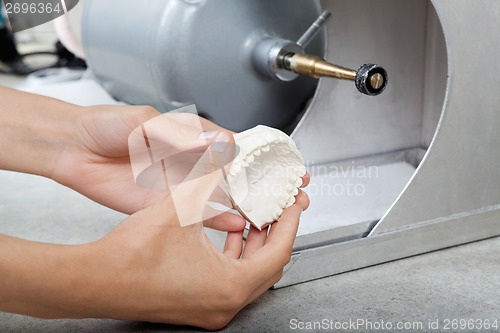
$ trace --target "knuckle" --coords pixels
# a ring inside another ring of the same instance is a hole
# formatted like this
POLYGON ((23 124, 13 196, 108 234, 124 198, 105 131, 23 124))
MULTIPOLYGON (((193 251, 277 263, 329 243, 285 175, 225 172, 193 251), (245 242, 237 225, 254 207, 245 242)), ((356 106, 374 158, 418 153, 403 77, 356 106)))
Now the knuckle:
POLYGON ((242 307, 246 299, 246 291, 245 287, 249 284, 244 284, 244 278, 235 270, 231 270, 225 275, 224 280, 229 281, 220 286, 217 293, 218 295, 217 299, 219 300, 216 307, 218 310, 229 311, 233 311, 238 309, 242 307))
POLYGON ((230 310, 238 309, 238 308, 242 307, 246 297, 245 296, 241 289, 235 289, 237 290, 233 290, 227 298, 227 308, 230 310))
POLYGON ((222 301, 219 305, 219 309, 231 311, 239 308, 243 305, 245 298, 244 294, 243 289, 234 283, 232 283, 228 286, 226 286, 221 294, 221 301, 222 301))
POLYGON ((214 313, 209 316, 204 320, 202 325, 200 326, 203 328, 209 330, 218 330, 222 329, 227 326, 234 316, 234 314, 230 314, 221 312, 219 313, 214 313))

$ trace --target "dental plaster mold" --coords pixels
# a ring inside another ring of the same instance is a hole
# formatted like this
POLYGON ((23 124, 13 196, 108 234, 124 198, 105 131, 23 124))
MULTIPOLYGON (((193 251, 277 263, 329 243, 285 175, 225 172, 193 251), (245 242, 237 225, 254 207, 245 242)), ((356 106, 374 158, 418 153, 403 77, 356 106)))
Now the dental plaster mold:
POLYGON ((260 230, 278 219, 285 208, 289 207, 295 203, 295 198, 303 182, 301 178, 306 174, 303 157, 297 149, 295 143, 288 135, 277 129, 261 125, 234 135, 235 142, 239 147, 239 152, 232 164, 227 177, 227 184, 229 188, 229 194, 238 211, 251 223, 260 230))

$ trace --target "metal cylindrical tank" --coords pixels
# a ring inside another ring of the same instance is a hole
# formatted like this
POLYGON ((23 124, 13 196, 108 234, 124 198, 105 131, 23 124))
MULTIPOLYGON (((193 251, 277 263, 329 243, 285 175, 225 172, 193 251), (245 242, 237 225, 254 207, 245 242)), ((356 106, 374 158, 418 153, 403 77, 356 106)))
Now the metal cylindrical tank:
MULTIPOLYGON (((293 122, 306 102, 314 93, 318 81, 303 76, 291 82, 282 82, 259 73, 252 61, 252 54, 257 44, 262 40, 269 37, 297 40, 321 13, 321 6, 317 0, 295 0, 293 6, 286 0, 219 0, 215 1, 199 0, 153 0, 142 3, 130 0, 115 1, 109 0, 87 0, 85 6, 83 25, 83 42, 88 63, 101 84, 116 98, 132 104, 144 104, 151 105, 164 112, 195 103, 200 113, 221 125, 234 130, 241 130, 262 124, 283 128, 293 122)), ((323 56, 325 48, 325 35, 323 31, 306 49, 308 53, 323 56)))

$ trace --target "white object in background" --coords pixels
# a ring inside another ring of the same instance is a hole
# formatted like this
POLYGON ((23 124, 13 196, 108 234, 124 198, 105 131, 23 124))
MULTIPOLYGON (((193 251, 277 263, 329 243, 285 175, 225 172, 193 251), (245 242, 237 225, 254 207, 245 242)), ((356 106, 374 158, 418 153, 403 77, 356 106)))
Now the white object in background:
POLYGON ((126 104, 115 100, 95 81, 91 79, 86 80, 68 81, 62 81, 50 84, 34 85, 26 85, 22 84, 18 89, 28 92, 55 98, 63 101, 82 106, 101 105, 126 105, 126 104))
POLYGON ((25 81, 17 87, 17 89, 27 91, 32 91, 38 88, 58 83, 80 80, 85 72, 86 70, 82 69, 54 68, 47 68, 49 69, 40 70, 33 73, 27 76, 25 81))
POLYGON ((54 20, 54 27, 58 37, 63 45, 72 53, 78 57, 78 58, 85 59, 85 55, 83 49, 81 39, 81 25, 83 9, 83 4, 84 0, 80 0, 78 4, 69 12, 64 15, 60 16, 54 20))
POLYGON ((234 135, 236 144, 240 150, 238 155, 233 162, 228 174, 227 181, 229 188, 229 193, 243 215, 256 227, 260 230, 280 217, 284 209, 295 203, 295 197, 298 193, 298 189, 302 184, 302 178, 306 173, 303 159, 294 142, 289 136, 279 130, 265 126, 260 125, 251 129, 234 135))

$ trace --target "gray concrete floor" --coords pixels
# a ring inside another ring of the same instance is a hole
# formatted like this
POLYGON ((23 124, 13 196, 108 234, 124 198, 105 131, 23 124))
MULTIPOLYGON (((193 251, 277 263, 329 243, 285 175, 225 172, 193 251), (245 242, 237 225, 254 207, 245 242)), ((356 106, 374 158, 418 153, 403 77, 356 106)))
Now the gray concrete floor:
MULTIPOLYGON (((224 331, 231 332, 281 332, 293 330, 294 319, 303 323, 319 321, 333 321, 332 325, 360 321, 359 331, 388 331, 387 327, 376 329, 383 322, 392 324, 405 323, 413 327, 407 330, 397 328, 391 331, 478 331, 477 329, 445 329, 446 320, 465 319, 500 321, 500 237, 486 240, 338 275, 278 290, 271 290, 241 311, 224 331), (432 330, 428 324, 440 320, 438 329, 432 330)), ((9 172, 0 171, 0 233, 41 241, 71 244, 89 242, 103 236, 123 219, 123 215, 104 208, 70 190, 43 178, 9 172)), ((0 312, 0 332, 145 332, 198 331, 194 328, 136 322, 96 319, 74 320, 43 320, 0 312)), ((5 78, 0 77, 0 84, 5 84, 5 78)))

